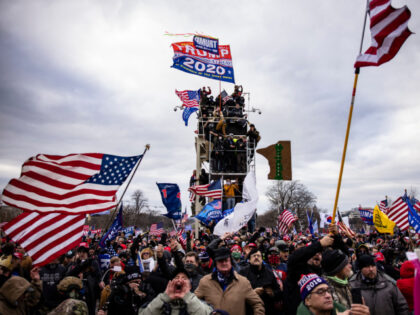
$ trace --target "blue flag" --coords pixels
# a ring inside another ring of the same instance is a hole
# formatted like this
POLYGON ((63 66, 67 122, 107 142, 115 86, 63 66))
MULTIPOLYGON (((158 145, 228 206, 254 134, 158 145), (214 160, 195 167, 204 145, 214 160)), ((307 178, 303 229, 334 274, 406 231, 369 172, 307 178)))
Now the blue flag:
POLYGON ((164 204, 168 212, 168 213, 164 215, 172 219, 177 220, 181 219, 182 215, 182 206, 180 196, 180 190, 177 184, 167 183, 156 183, 158 187, 161 194, 163 204, 164 204))
POLYGON ((193 107, 186 107, 183 111, 182 117, 185 123, 185 126, 188 126, 188 121, 191 114, 199 110, 197 109, 199 108, 193 107))
POLYGON ((122 213, 123 207, 122 202, 118 213, 117 216, 111 226, 109 230, 105 233, 101 239, 99 244, 101 248, 104 248, 107 240, 111 240, 115 239, 118 234, 118 233, 122 228, 122 213))
POLYGON ((371 209, 362 209, 360 206, 359 208, 360 216, 362 220, 363 220, 365 224, 370 225, 374 225, 373 220, 373 210, 371 209))
POLYGON ((224 218, 223 217, 222 208, 222 204, 221 200, 217 199, 205 205, 202 210, 197 216, 196 214, 196 219, 200 220, 203 224, 208 225, 209 225, 211 221, 215 221, 216 224, 220 219, 224 218))
POLYGON ((234 209, 235 208, 230 208, 232 209, 227 209, 223 211, 223 218, 227 216, 232 213, 233 213, 234 209))
POLYGON ((204 50, 214 54, 217 55, 219 54, 219 42, 217 38, 211 38, 206 36, 194 35, 193 40, 194 46, 198 49, 204 50))
POLYGON ((403 198, 407 204, 409 209, 408 213, 408 217, 409 225, 415 229, 416 233, 420 233, 420 217, 417 213, 416 208, 415 210, 412 203, 416 203, 419 202, 415 199, 410 200, 408 197, 404 197, 406 198, 403 198))
POLYGON ((313 216, 313 212, 310 217, 308 212, 307 211, 308 225, 309 225, 308 227, 312 236, 314 235, 314 231, 312 222, 313 216))

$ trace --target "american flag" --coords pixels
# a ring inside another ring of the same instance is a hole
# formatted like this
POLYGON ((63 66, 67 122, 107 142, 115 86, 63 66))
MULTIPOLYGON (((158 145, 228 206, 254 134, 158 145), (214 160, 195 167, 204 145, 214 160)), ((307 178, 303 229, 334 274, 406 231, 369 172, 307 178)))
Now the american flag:
POLYGON ((398 227, 402 230, 407 230, 409 226, 408 215, 408 213, 409 209, 407 203, 404 201, 404 197, 400 196, 398 199, 393 202, 390 209, 388 213, 388 217, 391 221, 395 222, 398 227))
POLYGON ((31 257, 35 266, 43 266, 58 257, 75 247, 81 242, 85 220, 85 214, 71 215, 56 213, 41 214, 36 212, 25 212, 3 226, 4 232, 14 241, 19 243, 31 257))
POLYGON ((175 90, 175 92, 179 98, 180 98, 183 103, 183 106, 188 107, 199 107, 200 95, 200 90, 194 91, 187 90, 181 91, 179 91, 175 90))
POLYGON ((89 153, 85 154, 70 154, 65 156, 40 154, 27 160, 23 165, 20 179, 12 179, 4 189, 2 198, 3 202, 11 206, 27 211, 34 211, 45 213, 57 212, 71 214, 83 214, 101 212, 116 207, 115 194, 120 186, 130 174, 133 168, 143 155, 125 157, 96 153, 89 153))
POLYGON ((349 227, 345 224, 338 209, 337 210, 338 220, 337 225, 339 229, 340 232, 343 232, 350 235, 352 238, 356 236, 356 233, 349 227))
POLYGON ((163 224, 163 222, 158 222, 160 223, 155 223, 150 226, 150 230, 149 234, 158 236, 164 233, 163 224))
POLYGON ((290 225, 296 221, 297 221, 297 217, 292 214, 289 210, 285 210, 279 215, 278 220, 278 225, 279 233, 284 234, 285 234, 288 232, 290 225))
POLYGON ((410 10, 406 6, 396 9, 391 6, 391 0, 386 1, 382 0, 370 0, 369 6, 371 37, 371 45, 364 54, 359 55, 356 60, 355 67, 372 66, 378 66, 392 59, 398 52, 405 41, 412 33, 408 28, 408 22, 411 16, 410 10))
POLYGON ((230 98, 231 100, 231 96, 229 95, 228 94, 224 89, 221 94, 223 104, 225 104, 230 98))
POLYGON ((208 184, 202 185, 192 186, 188 189, 191 193, 190 197, 190 201, 194 200, 196 194, 202 196, 208 197, 216 199, 222 199, 222 189, 221 182, 222 181, 218 180, 208 184))
POLYGON ((184 229, 180 229, 179 231, 178 229, 178 238, 181 245, 184 249, 186 249, 187 241, 187 235, 184 229))
POLYGON ((389 210, 388 201, 387 199, 383 200, 379 203, 379 209, 386 214, 388 214, 389 210))

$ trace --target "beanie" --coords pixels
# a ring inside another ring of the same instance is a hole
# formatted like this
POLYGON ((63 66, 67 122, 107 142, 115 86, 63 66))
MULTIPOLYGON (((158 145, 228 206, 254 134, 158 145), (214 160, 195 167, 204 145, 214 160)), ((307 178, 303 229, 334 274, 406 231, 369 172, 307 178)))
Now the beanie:
POLYGON ((302 276, 298 283, 298 284, 300 288, 300 292, 302 301, 304 301, 307 296, 318 286, 321 284, 327 284, 327 282, 322 278, 317 275, 318 274, 310 273, 312 274, 302 275, 302 276))
POLYGON ((340 272, 348 263, 348 257, 340 250, 328 250, 322 254, 322 266, 327 276, 333 276, 340 272))
POLYGON ((374 266, 376 265, 374 259, 371 255, 368 255, 364 254, 366 255, 362 255, 357 259, 357 263, 358 267, 360 270, 365 267, 370 266, 374 266))

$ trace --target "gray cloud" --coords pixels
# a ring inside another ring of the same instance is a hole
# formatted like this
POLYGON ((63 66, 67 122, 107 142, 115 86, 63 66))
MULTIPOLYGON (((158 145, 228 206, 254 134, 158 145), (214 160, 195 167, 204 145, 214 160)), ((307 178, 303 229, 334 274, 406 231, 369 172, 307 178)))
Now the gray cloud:
MULTIPOLYGON (((9 179, 19 175, 20 165, 29 157, 38 153, 66 154, 76 152, 100 152, 125 155, 141 153, 146 143, 152 143, 152 148, 144 160, 129 190, 143 189, 153 205, 160 205, 160 197, 154 182, 178 182, 181 187, 184 205, 188 204, 187 189, 188 181, 195 164, 194 134, 195 118, 191 118, 190 126, 185 129, 179 112, 172 111, 179 101, 174 93, 175 89, 195 89, 207 84, 218 92, 218 83, 170 69, 172 55, 170 43, 185 38, 164 36, 164 32, 201 32, 220 37, 222 43, 231 45, 236 78, 251 94, 251 105, 261 109, 263 114, 250 117, 262 134, 261 148, 281 140, 292 140, 293 175, 317 195, 319 207, 331 209, 333 205, 353 81, 353 63, 358 52, 365 2, 251 1, 208 2, 166 1, 161 2, 113 1, 108 2, 50 1, 5 1, 0 4, 0 135, 0 186, 4 187, 9 179)), ((419 187, 418 117, 420 113, 417 104, 419 98, 420 58, 418 35, 412 35, 394 60, 378 68, 362 69, 360 77, 339 206, 344 210, 361 204, 371 206, 386 194, 394 198, 402 193, 403 188, 419 187)), ((266 178, 268 167, 262 156, 257 158, 258 187, 261 197, 259 207, 263 212, 269 205, 263 195, 269 184, 266 178)), ((407 4, 413 12, 409 28, 418 33, 420 4, 415 0, 403 1, 392 1, 395 7, 407 4)), ((231 92, 233 86, 224 82, 221 86, 231 92)), ((365 48, 370 40, 367 32, 365 48)))

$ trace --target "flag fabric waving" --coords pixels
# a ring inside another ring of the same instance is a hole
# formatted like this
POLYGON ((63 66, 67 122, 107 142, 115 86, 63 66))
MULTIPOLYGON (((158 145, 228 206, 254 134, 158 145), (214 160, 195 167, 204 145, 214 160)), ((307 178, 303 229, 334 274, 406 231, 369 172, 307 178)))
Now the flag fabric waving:
POLYGON ((215 221, 213 222, 216 223, 223 218, 222 205, 222 201, 219 199, 217 199, 205 205, 199 214, 194 217, 199 220, 204 224, 207 226, 209 225, 211 221, 215 221))
POLYGON ((411 16, 410 10, 406 6, 396 9, 391 6, 391 0, 370 0, 369 6, 371 37, 371 46, 362 54, 357 57, 356 62, 354 66, 355 68, 367 66, 378 66, 392 59, 398 52, 405 41, 412 33, 408 28, 408 22, 411 16))
POLYGON ((292 214, 289 210, 285 210, 279 215, 278 220, 278 225, 279 233, 284 234, 288 233, 288 232, 290 225, 296 221, 297 221, 297 217, 292 214))
POLYGON ((41 214, 36 212, 25 212, 3 226, 3 230, 14 242, 18 242, 32 258, 34 266, 42 266, 57 258, 68 251, 80 244, 83 233, 83 228, 85 221, 85 214, 73 215, 69 215, 54 213, 41 214))
POLYGON ((388 214, 389 210, 388 201, 387 199, 383 200, 379 203, 379 209, 386 214, 388 214))
POLYGON ((163 222, 158 222, 160 223, 155 223, 150 226, 150 230, 149 234, 152 235, 158 236, 164 233, 163 224, 163 222))
POLYGON ((374 225, 373 220, 373 210, 371 209, 366 208, 364 209, 360 207, 359 206, 359 210, 360 216, 364 223, 371 226, 374 225))
POLYGON ((217 180, 213 182, 212 183, 203 185, 191 186, 188 190, 191 192, 190 201, 193 201, 195 197, 195 194, 216 199, 222 199, 222 188, 221 181, 217 180))
POLYGON ((406 200, 409 209, 408 214, 408 219, 410 226, 414 228, 416 232, 416 233, 420 233, 420 217, 417 212, 420 210, 420 202, 416 200, 414 200, 410 201, 408 197, 406 200))
POLYGON ((356 234, 350 227, 345 224, 341 215, 338 209, 337 210, 338 220, 337 224, 340 231, 350 235, 351 237, 355 237, 356 235, 356 234))
POLYGON ((242 198, 244 202, 238 203, 235 206, 233 212, 222 219, 217 223, 214 229, 213 234, 221 236, 226 232, 236 232, 238 231, 247 224, 254 214, 256 212, 258 200, 258 193, 256 187, 256 183, 255 172, 249 172, 245 178, 243 183, 243 187, 242 198))
POLYGON ((4 189, 2 198, 3 202, 11 206, 27 211, 36 211, 42 213, 52 213, 83 214, 101 212, 116 207, 115 193, 129 175, 136 164, 144 155, 125 157, 95 153, 73 154, 62 156, 40 154, 27 160, 23 165, 20 179, 12 179, 4 189))
POLYGON ((122 215, 123 205, 121 204, 119 211, 114 221, 109 229, 102 237, 99 243, 100 247, 104 248, 106 245, 106 241, 115 239, 118 234, 118 232, 122 229, 123 221, 122 215))
POLYGON ((177 220, 181 219, 181 214, 182 208, 180 196, 180 190, 178 185, 173 183, 156 183, 159 189, 161 195, 162 201, 168 212, 168 213, 164 215, 172 219, 177 220))
POLYGON ((389 219, 396 223, 396 224, 400 229, 401 230, 407 230, 409 226, 408 217, 408 211, 409 209, 407 204, 404 200, 404 196, 403 198, 402 196, 393 202, 389 211, 388 214, 389 219))
POLYGON ((193 107, 199 107, 200 95, 200 93, 201 89, 200 89, 196 91, 189 90, 179 91, 175 90, 175 92, 179 98, 180 98, 183 103, 183 106, 188 107, 186 108, 193 107))
POLYGON ((198 109, 197 107, 186 107, 182 112, 182 117, 185 123, 185 126, 188 126, 188 121, 191 114, 199 110, 198 109))
POLYGON ((178 42, 172 44, 174 55, 172 68, 174 68, 188 73, 205 77, 211 79, 228 82, 235 83, 234 77, 234 73, 231 54, 229 45, 219 45, 219 53, 218 55, 210 53, 204 50, 198 49, 195 47, 193 42, 178 42))
POLYGON ((389 219, 387 215, 381 211, 380 212, 379 206, 375 206, 373 213, 374 215, 373 220, 375 228, 377 229, 379 233, 388 233, 392 235, 394 234, 394 231, 395 223, 389 219))

